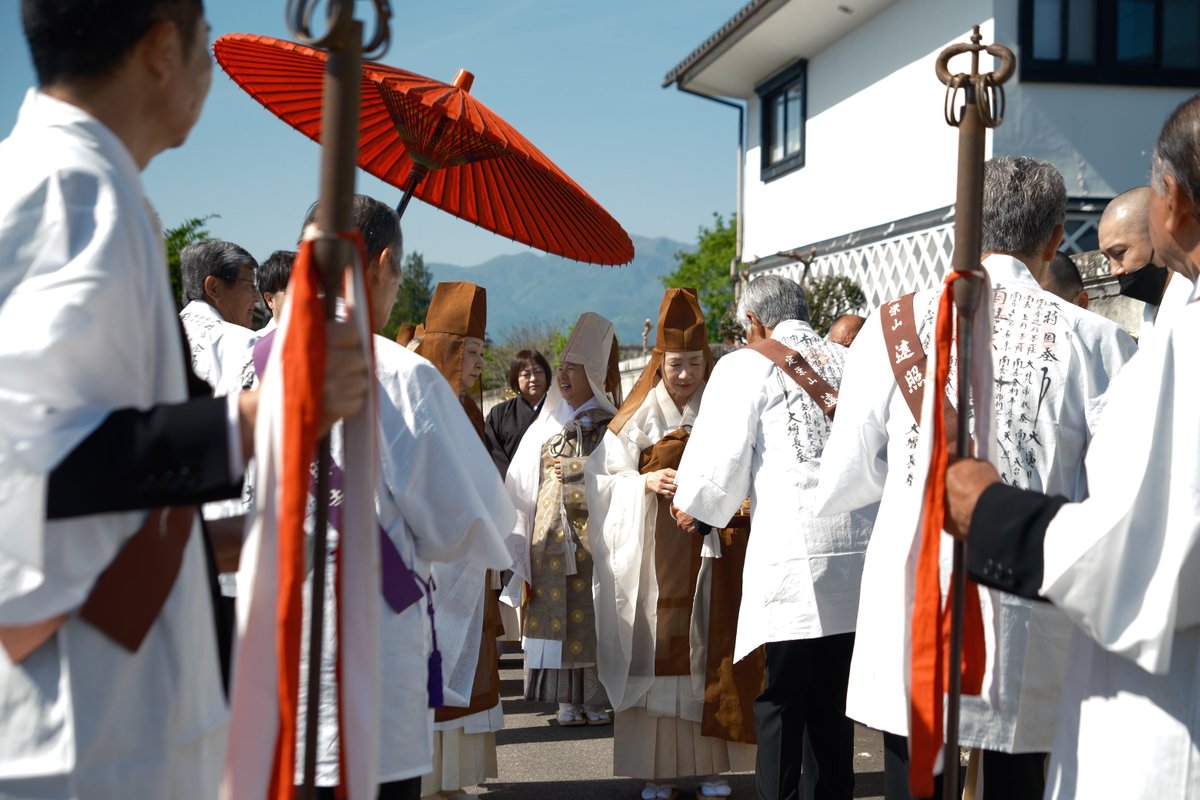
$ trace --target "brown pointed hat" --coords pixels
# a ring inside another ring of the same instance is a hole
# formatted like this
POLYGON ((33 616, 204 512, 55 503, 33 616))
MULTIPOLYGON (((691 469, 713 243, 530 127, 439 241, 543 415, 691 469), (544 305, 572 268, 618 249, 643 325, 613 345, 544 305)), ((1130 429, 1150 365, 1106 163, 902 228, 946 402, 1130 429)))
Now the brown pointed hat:
POLYGON ((712 358, 704 316, 698 302, 696 289, 688 287, 667 289, 661 303, 655 344, 649 360, 641 375, 609 426, 611 431, 619 434, 622 427, 644 402, 650 391, 661 379, 661 366, 666 352, 702 351, 705 356, 705 381, 712 371, 712 358))
MULTIPOLYGON (((470 282, 443 282, 436 285, 427 313, 423 331, 417 330, 420 341, 414 351, 428 360, 440 371, 458 397, 463 398, 470 387, 462 386, 463 355, 466 337, 484 339, 486 330, 486 289, 470 282)), ((467 408, 468 414, 482 431, 482 416, 472 413, 472 408, 467 408)))
POLYGON ((460 336, 484 339, 486 330, 486 289, 473 283, 459 282, 441 282, 436 285, 424 323, 424 336, 434 333, 446 333, 460 336))

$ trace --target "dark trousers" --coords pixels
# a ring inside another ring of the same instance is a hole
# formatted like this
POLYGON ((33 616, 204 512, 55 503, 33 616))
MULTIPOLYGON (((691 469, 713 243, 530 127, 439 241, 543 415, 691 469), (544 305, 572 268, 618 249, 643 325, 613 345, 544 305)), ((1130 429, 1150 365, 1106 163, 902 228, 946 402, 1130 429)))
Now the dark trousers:
MULTIPOLYGON (((1046 753, 1011 754, 982 750, 982 800, 1039 800, 1044 793, 1046 753)), ((885 800, 913 800, 908 788, 908 738, 884 732, 885 763, 885 800)), ((935 777, 935 798, 940 800, 943 791, 942 776, 935 777)))
POLYGON ((821 638, 770 643, 766 645, 766 679, 764 691, 753 701, 757 742, 756 783, 760 800, 849 800, 853 794, 853 724, 845 715, 846 694, 854 634, 849 633, 821 638), (803 773, 804 793, 799 788, 803 773), (812 758, 804 756, 807 748, 812 758))
MULTIPOLYGON (((416 777, 405 780, 380 784, 378 788, 377 800, 420 800, 421 777, 416 777)), ((335 790, 330 787, 320 787, 317 791, 318 800, 335 800, 335 790)))

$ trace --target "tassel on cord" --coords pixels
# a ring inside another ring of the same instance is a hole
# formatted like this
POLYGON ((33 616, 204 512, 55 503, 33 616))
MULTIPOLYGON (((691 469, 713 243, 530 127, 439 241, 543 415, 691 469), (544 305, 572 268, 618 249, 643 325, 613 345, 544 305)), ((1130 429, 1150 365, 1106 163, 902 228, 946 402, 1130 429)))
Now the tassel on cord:
POLYGON ((444 704, 442 659, 437 641, 433 592, 436 587, 432 574, 428 580, 423 580, 414 573, 413 577, 420 583, 425 592, 427 603, 428 614, 430 619, 432 651, 428 660, 428 676, 427 687, 429 708, 434 709, 442 708, 444 704))

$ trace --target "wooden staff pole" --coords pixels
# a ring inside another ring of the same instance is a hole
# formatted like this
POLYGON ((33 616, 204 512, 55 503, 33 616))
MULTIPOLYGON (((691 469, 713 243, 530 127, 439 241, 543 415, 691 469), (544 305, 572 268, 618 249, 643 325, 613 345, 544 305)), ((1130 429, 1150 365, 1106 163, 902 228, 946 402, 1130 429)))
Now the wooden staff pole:
MULTIPOLYGON (((344 270, 354 259, 350 243, 337 234, 351 230, 358 144, 363 25, 353 18, 353 0, 338 0, 335 5, 334 22, 329 38, 322 109, 322 139, 320 185, 316 222, 320 233, 314 244, 313 255, 323 289, 326 319, 333 319, 342 289, 344 270)), ((318 444, 315 517, 311 556, 312 576, 309 609, 309 636, 302 797, 306 800, 315 800, 317 789, 315 779, 326 582, 326 561, 328 522, 328 505, 331 458, 330 438, 327 434, 318 444)))
MULTIPOLYGON (((973 325, 984 283, 981 262, 982 192, 987 128, 997 126, 1002 119, 1003 95, 1001 84, 1011 76, 1015 63, 1012 52, 1000 45, 982 46, 980 30, 976 25, 969 45, 957 44, 947 48, 938 56, 937 75, 948 88, 946 114, 947 123, 959 129, 954 249, 951 267, 961 275, 953 284, 956 313, 957 393, 958 424, 956 434, 956 454, 967 458, 971 453, 969 419, 971 362, 974 356, 973 325), (946 67, 952 56, 969 52, 972 58, 971 73, 951 75, 946 67), (997 72, 979 73, 979 57, 981 52, 1000 58, 1001 64, 997 72), (962 107, 954 110, 959 88, 963 90, 962 107), (1000 109, 992 104, 998 97, 1000 109)), ((961 702, 961 672, 965 594, 965 544, 956 540, 953 549, 953 577, 951 587, 951 622, 945 746, 943 757, 943 799, 959 799, 959 722, 961 702)))

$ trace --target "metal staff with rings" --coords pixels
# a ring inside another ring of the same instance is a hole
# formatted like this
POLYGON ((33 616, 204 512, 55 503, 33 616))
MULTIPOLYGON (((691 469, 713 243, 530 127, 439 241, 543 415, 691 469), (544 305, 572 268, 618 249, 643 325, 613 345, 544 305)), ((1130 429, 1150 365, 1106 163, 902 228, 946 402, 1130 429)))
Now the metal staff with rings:
MULTIPOLYGON (((362 58, 379 58, 389 46, 391 9, 388 0, 374 0, 375 22, 370 41, 363 43, 364 24, 353 17, 354 0, 330 0, 326 13, 327 33, 318 37, 313 35, 313 16, 321 0, 287 0, 287 19, 293 35, 301 43, 328 50, 322 112, 322 151, 314 255, 324 294, 326 319, 334 318, 337 298, 341 295, 343 269, 358 260, 352 240, 341 235, 353 230, 352 205, 356 179, 362 58)), ((312 613, 309 619, 307 684, 302 795, 303 800, 316 800, 316 759, 324 614, 312 613)), ((325 555, 327 544, 329 480, 331 460, 330 439, 326 435, 317 446, 317 459, 315 519, 310 562, 313 571, 310 608, 321 609, 326 590, 325 555)))
POLYGON ((977 593, 968 606, 964 544, 954 543, 949 613, 949 652, 945 653, 942 633, 944 617, 938 574, 938 551, 943 523, 943 503, 948 452, 948 419, 941 411, 950 369, 951 340, 956 341, 958 424, 953 425, 958 458, 971 455, 969 416, 975 317, 986 283, 981 263, 982 193, 986 130, 1000 125, 1004 111, 1003 84, 1014 74, 1016 63, 1012 51, 1000 44, 983 45, 979 26, 974 27, 970 43, 951 44, 938 55, 935 70, 939 79, 947 88, 944 111, 946 122, 959 131, 953 262, 940 305, 936 336, 938 351, 932 426, 933 449, 922 520, 922 541, 912 625, 912 652, 910 745, 912 752, 910 787, 915 796, 931 796, 936 749, 942 745, 942 693, 947 693, 943 758, 943 798, 959 798, 959 712, 966 671, 970 692, 979 693, 984 660, 982 624, 977 593), (950 73, 949 61, 964 53, 971 56, 970 73, 950 73), (980 72, 981 53, 999 60, 998 68, 989 72, 980 72), (968 621, 967 658, 964 663, 964 618, 968 621))

